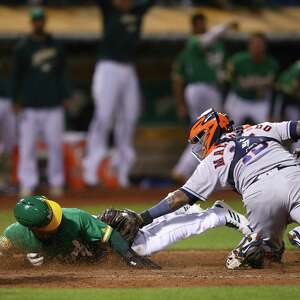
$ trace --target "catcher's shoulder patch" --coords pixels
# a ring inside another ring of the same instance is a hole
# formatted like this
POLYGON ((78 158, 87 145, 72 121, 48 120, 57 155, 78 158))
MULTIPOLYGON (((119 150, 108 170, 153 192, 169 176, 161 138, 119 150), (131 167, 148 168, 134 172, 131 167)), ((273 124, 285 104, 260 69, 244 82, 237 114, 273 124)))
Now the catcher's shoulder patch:
POLYGON ((1 236, 0 239, 0 250, 6 251, 10 249, 13 246, 11 241, 5 236, 1 236))

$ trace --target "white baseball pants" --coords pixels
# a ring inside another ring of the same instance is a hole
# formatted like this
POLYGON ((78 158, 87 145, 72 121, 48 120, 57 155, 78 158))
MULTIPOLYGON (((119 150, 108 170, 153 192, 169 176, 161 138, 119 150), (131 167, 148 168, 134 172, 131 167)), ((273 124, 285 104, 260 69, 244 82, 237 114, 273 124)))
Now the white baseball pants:
POLYGON ((104 60, 97 63, 93 79, 92 87, 92 91, 95 102, 95 112, 89 130, 87 140, 87 154, 84 161, 84 177, 87 184, 97 184, 97 170, 100 163, 108 151, 108 136, 112 128, 114 128, 114 134, 116 151, 112 161, 113 168, 116 169, 118 178, 121 185, 126 186, 128 183, 128 176, 135 160, 135 153, 133 143, 134 133, 140 110, 140 95, 138 81, 133 65, 104 60))
POLYGON ((18 175, 21 187, 22 188, 33 189, 37 186, 39 181, 38 176, 36 149, 36 144, 39 137, 41 136, 47 145, 48 155, 48 165, 47 172, 49 184, 53 187, 62 187, 64 183, 63 147, 64 119, 64 109, 59 107, 59 108, 36 109, 26 108, 20 113, 20 134, 19 138, 20 158, 18 169, 18 175))
POLYGON ((199 235, 209 229, 220 226, 224 226, 226 222, 224 209, 216 207, 212 207, 202 212, 186 214, 178 214, 174 212, 156 219, 150 224, 146 226, 138 232, 138 234, 134 241, 132 248, 137 253, 142 256, 150 255, 154 253, 162 250, 176 242, 185 239, 194 235, 199 235))
MULTIPOLYGON (((185 92, 185 98, 186 104, 188 108, 189 115, 192 122, 196 121, 197 117, 201 115, 204 111, 210 108, 214 108, 217 112, 221 110, 222 104, 221 96, 218 90, 213 86, 206 84, 199 83, 195 84, 190 84, 186 87, 185 92)), ((191 146, 187 144, 187 146, 173 170, 174 175, 178 175, 183 176, 187 178, 191 176, 197 166, 199 162, 193 155, 191 150, 191 146)))
POLYGON ((12 149, 16 142, 16 123, 15 116, 12 110, 10 100, 6 98, 0 98, 0 132, 1 136, 0 141, 0 154, 10 154, 12 149))
POLYGON ((230 93, 226 99, 225 108, 225 112, 229 114, 230 118, 234 121, 236 125, 242 125, 246 118, 250 118, 257 124, 267 121, 269 117, 270 107, 270 99, 259 99, 252 101, 247 100, 240 97, 234 93, 230 93))

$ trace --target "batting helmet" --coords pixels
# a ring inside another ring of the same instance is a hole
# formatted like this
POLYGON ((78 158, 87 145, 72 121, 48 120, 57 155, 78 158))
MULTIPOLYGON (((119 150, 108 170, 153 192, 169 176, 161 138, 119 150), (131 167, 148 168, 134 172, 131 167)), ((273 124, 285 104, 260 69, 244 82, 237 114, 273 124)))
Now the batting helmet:
POLYGON ((62 209, 59 204, 46 198, 45 196, 28 196, 30 197, 25 197, 18 201, 15 207, 14 212, 15 217, 18 222, 24 226, 34 229, 40 232, 51 232, 56 230, 59 226, 61 222, 62 218, 62 209))
POLYGON ((193 145, 193 153, 199 160, 203 160, 214 148, 215 145, 218 144, 223 133, 230 132, 233 130, 233 121, 230 120, 227 114, 214 111, 213 109, 209 109, 200 115, 196 122, 192 126, 189 135, 189 142, 193 145))

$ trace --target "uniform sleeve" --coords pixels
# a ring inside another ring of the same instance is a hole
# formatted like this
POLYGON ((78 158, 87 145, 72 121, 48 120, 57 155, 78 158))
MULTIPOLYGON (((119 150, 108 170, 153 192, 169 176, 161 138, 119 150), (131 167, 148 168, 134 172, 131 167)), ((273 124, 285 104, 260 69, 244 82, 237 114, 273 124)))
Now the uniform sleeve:
POLYGON ((82 233, 85 239, 91 242, 99 241, 106 242, 109 240, 113 230, 113 228, 101 221, 95 218, 91 215, 83 211, 82 210, 80 215, 81 221, 82 233))
POLYGON ((268 123, 270 124, 269 126, 273 129, 269 130, 273 137, 281 142, 288 140, 296 141, 298 140, 297 131, 297 121, 284 121, 286 122, 274 123, 268 123))
POLYGON ((185 191, 188 194, 190 194, 190 198, 196 197, 202 201, 206 201, 210 195, 214 190, 218 182, 218 176, 217 171, 213 169, 208 163, 205 158, 198 166, 194 173, 182 187, 181 190, 185 191))
POLYGON ((15 250, 26 252, 39 252, 41 249, 41 243, 34 237, 32 233, 30 234, 29 230, 25 231, 21 229, 20 224, 16 223, 15 223, 6 228, 4 232, 4 236, 9 240, 12 246, 15 250))

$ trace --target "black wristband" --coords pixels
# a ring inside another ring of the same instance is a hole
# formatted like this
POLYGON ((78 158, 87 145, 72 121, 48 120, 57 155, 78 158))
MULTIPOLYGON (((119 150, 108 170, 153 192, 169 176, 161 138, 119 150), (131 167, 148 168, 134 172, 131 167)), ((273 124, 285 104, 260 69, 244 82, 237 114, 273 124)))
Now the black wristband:
POLYGON ((143 226, 145 226, 153 222, 153 218, 150 214, 148 210, 145 211, 140 214, 140 215, 142 219, 143 222, 143 226))

